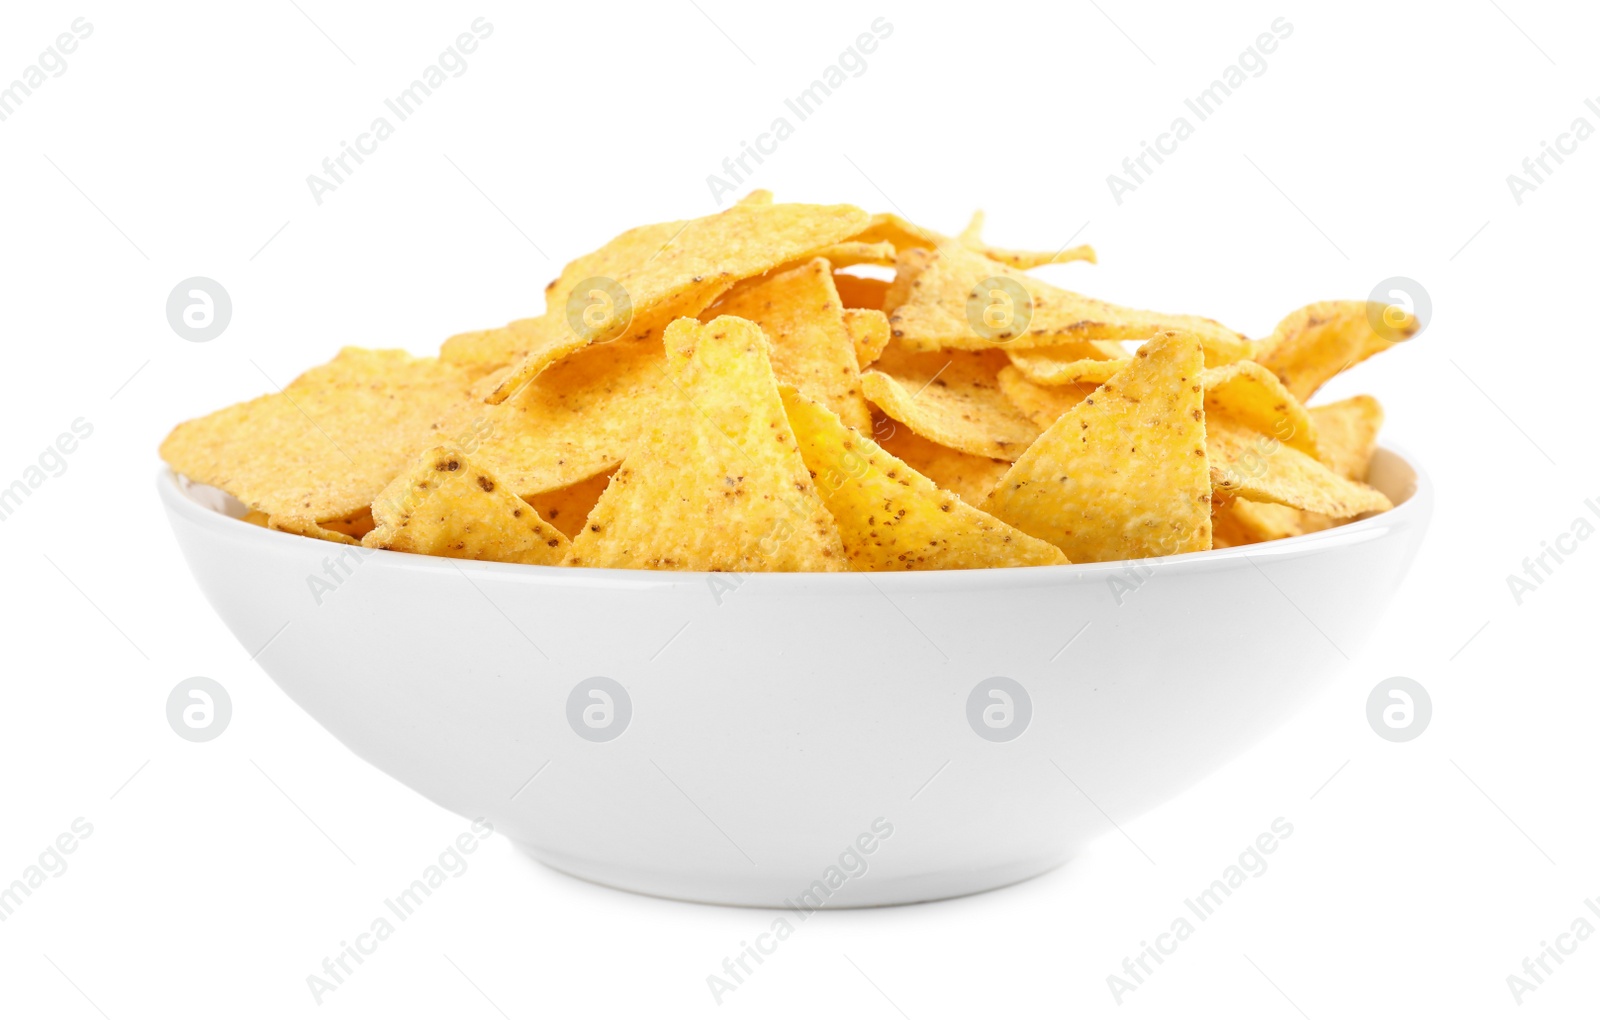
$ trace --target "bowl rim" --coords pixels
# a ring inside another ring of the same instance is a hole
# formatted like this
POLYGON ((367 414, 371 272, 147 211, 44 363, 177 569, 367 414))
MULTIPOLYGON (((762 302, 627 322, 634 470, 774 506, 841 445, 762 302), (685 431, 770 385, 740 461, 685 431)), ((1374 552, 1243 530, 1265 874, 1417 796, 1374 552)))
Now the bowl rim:
POLYGON ((1137 564, 1167 570, 1176 567, 1188 570, 1237 566, 1242 561, 1258 568, 1261 562, 1288 559, 1378 540, 1401 526, 1425 525, 1431 515, 1434 490, 1429 476, 1401 446, 1381 443, 1375 452, 1395 457, 1412 473, 1412 492, 1391 509, 1317 532, 1255 544, 1151 558, 1055 565, 914 571, 752 572, 664 571, 618 568, 545 566, 460 559, 336 544, 319 539, 267 529, 201 504, 186 491, 191 487, 212 488, 189 480, 164 464, 157 470, 157 491, 168 511, 215 534, 304 550, 308 543, 342 549, 360 549, 363 561, 372 556, 396 569, 491 573, 496 580, 560 581, 568 586, 646 588, 708 583, 710 578, 735 576, 803 587, 852 584, 851 578, 865 578, 876 587, 885 582, 897 589, 937 590, 957 580, 963 588, 1032 586, 1123 575, 1137 564))

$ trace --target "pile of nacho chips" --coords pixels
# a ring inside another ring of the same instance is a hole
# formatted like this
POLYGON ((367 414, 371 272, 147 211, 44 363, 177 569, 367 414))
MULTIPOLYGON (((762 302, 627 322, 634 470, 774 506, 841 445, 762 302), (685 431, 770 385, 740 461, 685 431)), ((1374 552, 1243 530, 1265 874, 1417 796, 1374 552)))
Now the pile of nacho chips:
POLYGON ((1307 406, 1331 376, 1413 335, 1419 324, 1405 312, 1360 301, 1318 303, 1289 315, 1266 339, 1254 340, 1206 318, 1129 309, 1058 288, 1024 272, 1052 262, 1095 259, 1089 247, 1039 253, 990 246, 980 238, 981 214, 955 237, 845 205, 778 204, 762 191, 713 216, 634 228, 570 264, 548 287, 543 315, 449 338, 435 358, 351 347, 276 392, 177 426, 160 450, 174 471, 237 497, 253 524, 324 540, 429 555, 541 565, 738 572, 948 569, 1042 565, 1166 556, 1301 535, 1391 507, 1365 479, 1383 412, 1371 396, 1307 406))

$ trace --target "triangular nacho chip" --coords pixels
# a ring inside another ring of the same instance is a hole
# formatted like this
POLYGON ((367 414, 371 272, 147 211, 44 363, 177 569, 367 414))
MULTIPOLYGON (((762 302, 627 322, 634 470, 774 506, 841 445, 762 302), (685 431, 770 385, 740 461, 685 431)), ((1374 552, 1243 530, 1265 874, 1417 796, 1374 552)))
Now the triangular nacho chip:
POLYGON ((1227 534, 1232 545, 1242 545, 1293 537, 1322 530, 1341 523, 1339 519, 1278 504, 1240 498, 1233 500, 1219 512, 1214 521, 1214 536, 1219 532, 1227 534))
POLYGON ((1371 356, 1387 350, 1415 334, 1420 327, 1418 319, 1401 312, 1387 321, 1388 336, 1374 328, 1368 301, 1333 301, 1309 305, 1292 313, 1280 322, 1254 359, 1278 376, 1297 399, 1305 402, 1329 379, 1371 356))
POLYGON ((919 436, 904 425, 880 415, 876 421, 872 438, 885 450, 906 463, 941 488, 955 493, 971 506, 979 506, 1010 467, 1010 462, 974 455, 950 448, 919 436))
MULTIPOLYGON (((677 316, 698 314, 718 295, 739 281, 795 260, 806 253, 846 239, 867 224, 867 214, 851 205, 737 204, 714 215, 686 222, 648 257, 614 276, 615 288, 626 299, 632 315, 626 335, 643 340, 677 316)), ((523 356, 489 397, 489 402, 498 404, 550 366, 596 339, 609 339, 587 328, 581 331, 562 329, 523 356)), ((553 294, 547 294, 547 317, 566 315, 567 298, 559 292, 568 278, 584 273, 607 277, 586 264, 576 269, 569 265, 553 294)), ((642 244, 629 244, 629 258, 635 257, 661 234, 664 225, 648 229, 642 244)), ((572 285, 581 288, 582 279, 572 285)))
POLYGON ((267 512, 287 529, 308 530, 319 522, 358 514, 407 465, 419 450, 437 441, 434 430, 450 409, 468 400, 475 372, 397 350, 369 350, 347 346, 331 362, 305 372, 281 390, 181 424, 162 443, 160 455, 176 471, 194 481, 226 491, 250 507, 267 512))
POLYGON ((1200 377, 1204 351, 1195 336, 1169 333, 1155 337, 1138 350, 1130 366, 1060 418, 1017 461, 981 508, 1027 533, 1056 545, 1075 563, 1188 553, 1211 547, 1211 512, 1200 377))
POLYGON ((998 386, 998 372, 1007 362, 998 351, 978 352, 958 351, 915 353, 891 343, 874 367, 861 376, 866 397, 886 414, 932 441, 980 456, 1012 461, 1037 438, 1041 429, 1009 402, 998 386))
POLYGON ((620 463, 648 420, 656 415, 667 382, 659 340, 640 341, 623 340, 582 350, 533 380, 504 403, 491 407, 480 403, 460 408, 442 437, 472 446, 511 491, 526 499, 569 486, 610 470, 620 463))
POLYGON ((1070 410, 1095 391, 1098 385, 1090 383, 1077 383, 1061 386, 1041 386, 1024 377, 1015 365, 1006 365, 998 373, 998 383, 1002 393, 1011 403, 1029 417, 1040 430, 1047 429, 1063 414, 1070 410))
POLYGON ((1154 313, 1122 307, 1057 288, 958 246, 947 246, 934 252, 903 252, 897 264, 897 278, 885 301, 894 337, 919 350, 951 349, 984 350, 1003 346, 1010 349, 1057 346, 1070 341, 1115 340, 1145 340, 1162 330, 1178 330, 1193 333, 1204 346, 1207 365, 1222 365, 1252 355, 1255 346, 1240 335, 1211 320, 1195 316, 1154 313), (979 285, 990 279, 1011 280, 1025 291, 1030 303, 1011 310, 1012 329, 981 336, 969 319, 969 301, 985 299, 979 285))
POLYGON ((810 258, 825 258, 833 267, 842 268, 857 265, 893 266, 897 252, 892 245, 886 242, 847 241, 827 246, 808 253, 810 258))
POLYGON ((843 311, 844 322, 855 348, 859 369, 863 370, 878 360, 889 343, 890 331, 886 315, 875 309, 845 307, 843 311))
POLYGON ((1031 537, 966 504, 953 493, 946 492, 858 432, 847 428, 831 411, 787 386, 780 388, 789 422, 817 489, 839 529, 850 565, 856 570, 922 570, 1025 566, 1066 563, 1066 557, 1054 546, 1031 537))
POLYGON ((1070 248, 1063 247, 1053 252, 998 248, 984 243, 982 236, 985 216, 982 210, 976 210, 965 228, 957 235, 957 239, 966 247, 996 261, 1024 270, 1043 265, 1076 261, 1098 262, 1094 248, 1086 244, 1070 248))
POLYGON ((304 520, 266 515, 265 524, 271 530, 343 544, 360 544, 358 539, 343 532, 324 527, 318 523, 304 520))
POLYGON ((560 563, 568 548, 567 540, 556 528, 542 520, 534 509, 498 483, 490 471, 458 448, 440 445, 422 453, 409 472, 396 478, 373 502, 373 517, 376 525, 361 542, 366 547, 447 557, 512 563, 554 565, 560 563))
POLYGON ((1116 341, 1087 341, 1080 343, 1050 347, 1005 351, 1013 366, 1030 381, 1043 386, 1057 386, 1078 383, 1102 384, 1130 363, 1126 353, 1116 341))
POLYGON ((1356 481, 1365 480, 1384 416, 1381 405, 1373 396, 1360 395, 1344 400, 1307 409, 1315 430, 1322 461, 1337 473, 1356 481))
POLYGON ((1257 363, 1246 360, 1222 367, 1206 369, 1202 374, 1207 417, 1220 415, 1312 456, 1318 453, 1316 431, 1305 408, 1272 373, 1257 363))
POLYGON ((570 539, 579 532, 609 483, 611 476, 610 471, 556 490, 536 495, 527 500, 542 518, 554 526, 570 539))
POLYGON ((794 386, 813 399, 822 402, 858 431, 870 431, 871 413, 863 396, 855 343, 847 326, 828 260, 818 257, 806 263, 744 282, 719 300, 700 317, 705 320, 723 314, 741 317, 758 324, 771 342, 771 364, 778 382, 794 386))
POLYGON ((459 366, 484 374, 509 365, 542 340, 543 332, 554 327, 554 321, 541 318, 519 319, 498 328, 472 331, 451 336, 441 345, 439 357, 442 362, 459 366))
POLYGON ((1206 446, 1213 486, 1220 494, 1262 502, 1271 502, 1337 517, 1350 517, 1365 512, 1387 510, 1393 505, 1381 492, 1337 474, 1317 460, 1274 439, 1217 415, 1206 421, 1206 446))
POLYGON ((884 299, 891 283, 887 280, 858 276, 846 273, 835 273, 835 285, 844 306, 848 309, 865 309, 882 310, 884 303, 884 299))
POLYGON ((666 370, 670 380, 659 405, 573 543, 566 563, 574 566, 718 571, 837 571, 849 569, 838 531, 814 488, 785 415, 767 354, 768 341, 755 323, 726 315, 703 325, 689 318, 673 322, 664 333, 666 370))
POLYGON ((1076 261, 1096 262, 1096 255, 1092 246, 1082 245, 1050 252, 1038 252, 999 248, 986 244, 981 237, 983 215, 980 210, 956 239, 912 223, 894 213, 873 214, 871 223, 856 240, 890 243, 898 252, 915 248, 938 249, 960 248, 1023 269, 1045 264, 1076 261))

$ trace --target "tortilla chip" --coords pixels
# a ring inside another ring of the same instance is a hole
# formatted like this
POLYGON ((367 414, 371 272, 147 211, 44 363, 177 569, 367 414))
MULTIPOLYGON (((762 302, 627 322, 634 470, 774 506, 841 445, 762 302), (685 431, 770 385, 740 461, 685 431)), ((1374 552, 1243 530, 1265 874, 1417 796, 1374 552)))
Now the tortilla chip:
POLYGON ((1140 347, 1130 366, 1060 418, 1016 462, 981 508, 1027 533, 1056 545, 1075 563, 1177 554, 1208 549, 1211 543, 1211 482, 1208 474, 1200 376, 1205 356, 1201 342, 1190 334, 1163 333, 1140 347))
MULTIPOLYGON (((1375 354, 1387 350, 1415 334, 1421 326, 1415 317, 1402 312, 1387 321, 1394 323, 1393 342, 1373 327, 1368 301, 1334 301, 1308 305, 1283 319, 1254 359, 1278 376, 1292 395, 1305 402, 1330 378, 1375 354)), ((1398 311, 1392 307, 1386 314, 1398 311)))
POLYGON ((875 367, 861 375, 865 397, 891 417, 932 441, 972 454, 1012 461, 1038 437, 1040 429, 1000 392, 997 377, 1006 360, 999 351, 913 353, 891 343, 875 367))
POLYGON ((527 564, 558 565, 569 547, 566 538, 531 507, 497 481, 490 470, 458 448, 445 445, 428 449, 418 458, 411 471, 396 478, 373 503, 374 528, 362 539, 363 546, 453 558, 527 564))
POLYGON ((1367 512, 1391 509, 1392 504, 1381 492, 1337 474, 1313 458, 1278 441, 1217 415, 1206 421, 1206 446, 1213 486, 1226 495, 1261 502, 1271 502, 1341 518, 1367 512))
POLYGON ((162 444, 161 456, 176 471, 194 481, 224 490, 251 508, 267 512, 281 524, 309 531, 317 522, 348 517, 368 507, 377 493, 408 465, 416 451, 436 441, 435 428, 449 409, 468 400, 474 372, 396 350, 369 350, 347 346, 331 362, 305 372, 278 393, 266 395, 178 425, 162 444))
POLYGON ((664 335, 669 386, 577 538, 565 562, 573 566, 693 570, 841 571, 849 569, 839 533, 815 490, 787 420, 767 354, 768 343, 758 325, 726 315, 703 325, 689 318, 671 323, 664 335))
POLYGON ((675 220, 629 228, 594 251, 574 259, 565 266, 559 276, 545 286, 546 312, 564 315, 565 307, 575 286, 586 279, 599 278, 618 279, 625 274, 649 263, 683 232, 691 220, 675 220))
POLYGON ((1006 350, 1007 356, 1020 373, 1033 383, 1044 386, 1060 386, 1078 383, 1101 384, 1129 365, 1129 357, 1115 341, 1098 341, 1076 344, 1020 350, 1006 350))
POLYGON ((439 357, 442 362, 470 369, 482 375, 509 365, 538 343, 553 321, 542 318, 518 319, 499 328, 473 331, 452 336, 441 345, 439 357))
POLYGON ((827 259, 834 268, 842 268, 861 264, 884 266, 891 266, 895 263, 896 252, 893 246, 886 242, 875 242, 850 241, 834 244, 811 252, 809 257, 819 257, 827 259))
POLYGON ((1257 363, 1248 360, 1217 368, 1208 368, 1202 374, 1207 418, 1220 415, 1248 428, 1274 438, 1313 457, 1318 455, 1317 432, 1305 408, 1272 373, 1257 363))
POLYGON ((555 491, 538 494, 527 500, 534 508, 540 517, 554 526, 570 539, 579 532, 609 483, 612 473, 608 471, 555 491))
POLYGON ((1230 512, 1231 503, 1218 508, 1212 519, 1212 549, 1224 549, 1252 544, 1257 540, 1246 532, 1230 512))
POLYGON ((885 295, 890 286, 889 281, 843 273, 835 273, 835 285, 845 308, 854 308, 882 310, 885 295))
POLYGON ((376 526, 369 507, 345 517, 316 522, 321 528, 337 532, 358 540, 363 537, 376 526))
POLYGON ((1043 265, 1075 261, 1097 262, 1097 255, 1090 245, 1081 245, 1070 249, 1064 248, 1051 252, 997 248, 983 243, 981 236, 985 217, 982 210, 976 210, 965 228, 957 235, 957 239, 966 247, 996 261, 1024 270, 1043 265))
POLYGON ((919 350, 953 349, 984 350, 1003 345, 1015 350, 1055 346, 1074 341, 1146 339, 1163 330, 1192 332, 1203 345, 1208 366, 1226 364, 1252 355, 1253 342, 1211 320, 1189 315, 1168 315, 1125 308, 1057 288, 1019 272, 1003 264, 955 246, 935 252, 903 252, 897 262, 897 278, 885 300, 894 337, 919 350), (1031 297, 1031 311, 1017 311, 1016 333, 999 332, 991 340, 976 332, 968 318, 968 303, 981 282, 993 278, 1015 280, 1031 297))
POLYGON ((981 240, 982 214, 980 210, 958 238, 953 238, 914 224, 894 213, 874 214, 868 228, 852 240, 890 243, 898 253, 917 248, 938 250, 955 249, 967 250, 1021 268, 1053 263, 1083 260, 1095 262, 1097 258, 1092 247, 1084 245, 1052 252, 1032 252, 998 248, 986 244, 981 240))
POLYGON ((1041 386, 1029 380, 1013 365, 1007 365, 998 373, 998 383, 1002 393, 1011 403, 1025 414, 1041 429, 1047 429, 1063 414, 1070 410, 1096 390, 1097 384, 1083 383, 1051 387, 1041 386))
POLYGON ((657 415, 664 391, 674 388, 667 379, 659 341, 623 341, 587 348, 546 371, 499 406, 478 405, 462 408, 443 435, 473 451, 472 438, 476 437, 480 455, 505 486, 524 499, 569 486, 616 468, 648 421, 657 415))
POLYGON ((871 431, 871 413, 863 396, 856 345, 844 318, 828 260, 817 258, 803 264, 743 283, 725 295, 700 317, 707 319, 726 314, 740 317, 758 324, 772 344, 770 355, 776 380, 794 386, 813 399, 823 403, 859 432, 871 431))
POLYGON ((293 518, 284 518, 268 515, 266 526, 271 530, 342 544, 359 545, 359 540, 345 533, 326 528, 317 523, 293 518))
POLYGON ((914 224, 895 213, 876 213, 871 216, 868 225, 850 240, 869 242, 886 242, 893 246, 897 252, 913 249, 937 249, 946 245, 955 246, 953 239, 914 224))
MULTIPOLYGON (((628 335, 643 341, 654 336, 657 329, 681 315, 696 315, 736 282, 797 259, 805 253, 846 239, 867 224, 867 215, 856 207, 750 203, 735 205, 714 215, 687 222, 646 258, 612 277, 632 308, 628 335)), ((550 366, 596 339, 590 331, 576 332, 569 324, 522 357, 488 398, 498 404, 550 366)), ((627 243, 629 258, 634 258, 656 240, 664 224, 627 243)), ((570 265, 557 282, 558 290, 581 271, 596 276, 613 276, 570 265)), ((547 315, 565 315, 565 298, 547 294, 547 315)))
POLYGON ((890 330, 886 315, 877 309, 843 308, 844 323, 854 345, 859 369, 865 369, 880 358, 890 339, 890 330))
POLYGON ((238 519, 246 523, 262 527, 268 527, 269 517, 264 511, 255 510, 251 510, 238 519))
POLYGON ((1030 537, 972 507, 952 493, 943 490, 843 422, 827 408, 786 386, 780 388, 787 414, 807 468, 842 537, 845 553, 854 570, 922 570, 1025 566, 1067 563, 1066 557, 1052 545, 1030 537))
POLYGON ((1348 399, 1307 409, 1315 430, 1322 461, 1334 471, 1354 481, 1365 481, 1384 415, 1381 405, 1373 396, 1359 395, 1348 399))
POLYGON ((1260 502, 1243 498, 1234 500, 1219 512, 1214 522, 1214 536, 1219 528, 1227 532, 1234 545, 1251 544, 1308 534, 1343 522, 1339 519, 1274 503, 1260 502))
POLYGON ((737 201, 738 205, 768 205, 773 203, 773 193, 767 189, 755 189, 737 201))
POLYGON ((955 493, 971 506, 979 506, 1011 466, 1009 462, 973 455, 935 443, 918 435, 905 426, 880 415, 876 422, 872 438, 886 451, 903 461, 942 489, 955 493))

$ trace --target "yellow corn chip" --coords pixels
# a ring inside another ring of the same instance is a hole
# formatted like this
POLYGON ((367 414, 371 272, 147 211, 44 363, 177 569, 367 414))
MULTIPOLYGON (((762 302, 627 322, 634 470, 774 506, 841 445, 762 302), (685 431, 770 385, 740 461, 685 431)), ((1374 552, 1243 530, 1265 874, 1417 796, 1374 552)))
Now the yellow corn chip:
POLYGON ((1125 308, 1057 288, 963 248, 948 246, 936 252, 903 252, 897 262, 897 277, 885 300, 894 337, 919 350, 947 349, 984 350, 1004 345, 1009 349, 1059 346, 1070 341, 1146 339, 1165 329, 1192 332, 1203 345, 1208 366, 1226 364, 1252 355, 1254 344, 1210 319, 1184 315, 1168 315, 1125 308), (1008 280, 1026 292, 1029 302, 986 297, 979 286, 990 279, 1008 280), (999 311, 993 322, 986 318, 987 335, 980 334, 969 317, 971 301, 987 302, 999 311))
POLYGON ((955 493, 971 506, 979 506, 1011 466, 1009 462, 973 455, 938 444, 919 436, 903 425, 881 415, 876 420, 872 438, 885 450, 906 463, 941 488, 955 493))
POLYGON ((456 558, 514 563, 553 565, 560 563, 568 548, 568 541, 556 528, 542 520, 534 508, 500 485, 491 472, 459 448, 439 445, 421 454, 411 471, 396 478, 373 503, 375 526, 361 542, 366 547, 456 558))
POLYGON ((996 261, 1024 270, 1047 264, 1080 261, 1097 262, 1097 256, 1093 248, 1087 244, 1068 249, 1064 247, 1053 252, 1032 251, 998 248, 985 244, 981 237, 984 221, 983 210, 976 210, 967 226, 957 235, 957 239, 966 247, 996 261))
POLYGON ((819 257, 827 259, 833 267, 842 268, 861 264, 884 266, 891 266, 895 263, 896 252, 893 246, 886 242, 875 242, 850 241, 830 245, 809 253, 809 257, 819 257))
POLYGON ((1078 383, 1062 386, 1041 386, 1029 380, 1014 365, 1006 365, 998 373, 998 383, 1002 393, 1011 403, 1029 417, 1041 430, 1049 428, 1057 419, 1095 391, 1097 383, 1078 383))
POLYGON ((1261 502, 1271 502, 1337 517, 1350 517, 1365 512, 1391 509, 1392 504, 1381 492, 1335 473, 1317 460, 1266 435, 1253 431, 1218 415, 1206 421, 1206 446, 1213 486, 1226 495, 1261 502))
MULTIPOLYGON (((642 265, 662 250, 685 226, 687 221, 672 221, 631 228, 593 252, 572 261, 545 288, 546 312, 538 317, 516 320, 500 328, 461 333, 446 340, 440 350, 440 360, 486 372, 519 362, 528 352, 561 344, 573 332, 566 315, 568 299, 579 284, 595 278, 616 278, 642 265)), ((607 330, 601 325, 599 333, 606 336, 607 330)))
POLYGON ((365 508, 345 517, 317 522, 321 528, 337 532, 358 540, 373 529, 375 525, 370 508, 365 508))
POLYGON ((1200 377, 1204 358, 1202 344, 1192 335, 1167 333, 1156 336, 1139 349, 1128 367, 1059 419, 1016 462, 981 508, 1027 533, 1056 545, 1076 563, 1176 554, 1207 549, 1211 545, 1210 480, 1208 475, 1200 377))
POLYGON ((705 324, 682 318, 665 329, 666 364, 671 383, 574 543, 565 563, 576 566, 692 570, 847 571, 848 567, 839 533, 814 488, 785 415, 767 354, 768 344, 758 325, 727 315, 705 324))
POLYGON ((1303 402, 1309 399, 1327 380, 1376 353, 1385 351, 1415 334, 1420 325, 1414 316, 1390 309, 1398 314, 1388 320, 1393 326, 1393 342, 1374 329, 1369 317, 1369 303, 1360 301, 1333 301, 1310 305, 1291 314, 1280 322, 1255 359, 1281 379, 1291 394, 1303 402))
POLYGON ((257 510, 250 510, 239 519, 247 523, 262 527, 268 527, 269 517, 265 512, 257 510))
POLYGON ((894 213, 878 213, 872 215, 867 226, 850 240, 869 242, 887 242, 898 251, 914 249, 937 249, 943 246, 955 246, 953 239, 919 226, 894 213))
POLYGON ((1052 263, 1084 260, 1095 263, 1097 257, 1092 247, 1084 245, 1052 252, 1035 252, 998 248, 985 244, 981 239, 982 215, 980 210, 958 238, 952 238, 912 223, 893 213, 874 214, 870 226, 853 240, 890 243, 898 253, 913 249, 965 249, 1022 269, 1052 263))
POLYGON ((417 451, 435 441, 433 430, 449 409, 468 399, 474 372, 396 350, 378 351, 349 347, 328 363, 306 372, 280 391, 178 425, 162 444, 161 455, 172 468, 192 480, 224 490, 253 509, 263 510, 283 524, 309 529, 318 522, 347 517, 369 506, 376 494, 407 466, 417 451))
POLYGON ((996 459, 1014 460, 1039 434, 1040 428, 1013 406, 999 389, 997 371, 1007 363, 1000 351, 913 353, 891 343, 874 368, 862 374, 863 389, 868 399, 885 413, 926 438, 965 452, 996 459))
POLYGON ((1292 537, 1319 531, 1343 522, 1339 519, 1274 503, 1260 502, 1241 498, 1233 500, 1219 512, 1214 521, 1214 536, 1218 527, 1225 530, 1235 546, 1292 537))
MULTIPOLYGON (((616 288, 627 297, 632 317, 626 333, 641 341, 654 336, 657 329, 680 315, 696 315, 733 284, 799 258, 802 254, 846 239, 867 224, 867 215, 856 207, 750 203, 735 205, 715 215, 687 222, 642 262, 615 276, 616 288)), ((499 403, 547 368, 596 339, 606 339, 613 318, 608 313, 599 320, 608 324, 599 334, 589 328, 580 333, 569 327, 526 353, 489 397, 489 403, 499 403)), ((547 316, 565 315, 566 300, 558 293, 547 296, 547 316)), ((592 269, 568 267, 557 290, 565 280, 592 269)), ((659 228, 644 239, 653 242, 660 232, 659 228)))
POLYGON ((319 523, 292 518, 284 518, 268 515, 266 525, 271 530, 343 544, 360 544, 358 539, 343 532, 323 527, 319 523))
POLYGON ((1365 480, 1384 416, 1381 405, 1373 396, 1360 395, 1336 402, 1307 409, 1315 430, 1323 462, 1336 472, 1356 481, 1365 480))
POLYGON ((564 310, 574 288, 586 279, 601 278, 616 279, 646 264, 659 255, 665 247, 680 235, 691 221, 676 220, 630 228, 613 238, 601 247, 568 263, 558 277, 545 286, 546 314, 564 317, 564 310))
POLYGON ((1127 356, 1113 341, 1098 341, 1063 347, 1053 347, 1006 351, 1008 357, 1019 373, 1033 383, 1044 386, 1060 386, 1078 383, 1101 384, 1130 364, 1127 356), (1118 347, 1118 353, 1107 358, 1101 351, 1091 349, 1096 346, 1118 347), (1091 348, 1088 353, 1081 353, 1083 348, 1091 348))
POLYGON ((850 308, 843 308, 844 322, 853 342, 859 368, 864 369, 880 358, 890 339, 890 331, 886 315, 877 309, 850 308))
POLYGON ((851 308, 882 310, 885 295, 889 288, 889 281, 843 273, 835 273, 835 285, 844 307, 851 308))
POLYGON ((509 365, 539 343, 547 330, 554 329, 556 320, 541 317, 516 320, 499 328, 473 331, 452 336, 441 345, 439 357, 442 362, 470 369, 482 375, 509 365))
POLYGON ((755 189, 740 199, 737 204, 744 205, 770 205, 773 201, 773 193, 767 189, 755 189))
POLYGON ((862 391, 856 346, 846 322, 828 261, 820 257, 798 266, 744 282, 724 296, 700 317, 707 319, 723 314, 741 317, 759 325, 772 344, 770 358, 777 381, 797 387, 808 396, 825 404, 859 432, 871 431, 871 415, 862 391))
POLYGON ((1241 361, 1230 365, 1205 370, 1202 374, 1207 417, 1220 415, 1314 457, 1318 454, 1316 431, 1304 407, 1271 372, 1253 361, 1241 361))
POLYGON ((667 379, 659 341, 621 340, 584 349, 543 373, 501 405, 463 407, 443 437, 475 449, 508 489, 525 499, 569 486, 616 468, 663 401, 662 391, 673 387, 667 379))
POLYGON ((1257 539, 1247 533, 1231 512, 1232 504, 1241 501, 1234 501, 1219 505, 1218 501, 1214 499, 1215 512, 1212 519, 1212 549, 1224 549, 1253 544, 1257 539))
POLYGON ((816 487, 838 527, 850 565, 857 570, 932 570, 1060 564, 1068 561, 1056 547, 1030 537, 972 507, 950 492, 945 492, 860 433, 848 428, 828 409, 785 385, 780 390, 791 427, 816 487))
POLYGON ((536 495, 528 500, 540 517, 554 526, 570 539, 578 533, 609 483, 612 472, 606 472, 557 490, 536 495))

